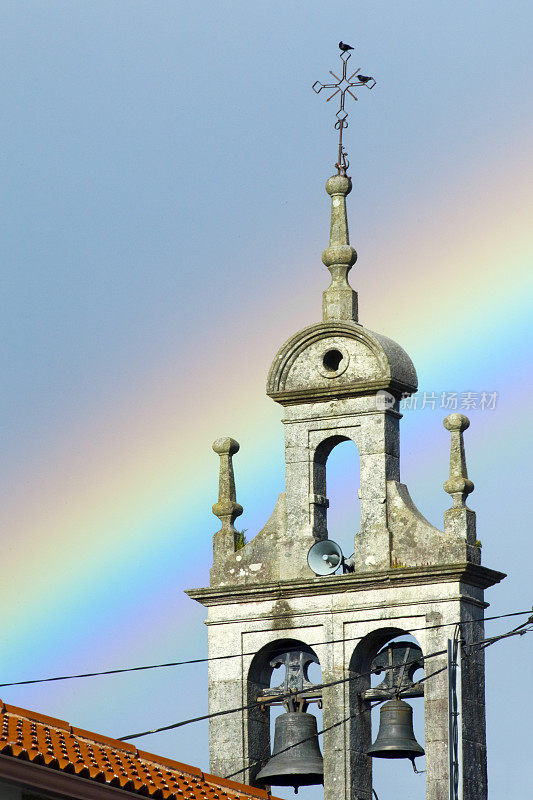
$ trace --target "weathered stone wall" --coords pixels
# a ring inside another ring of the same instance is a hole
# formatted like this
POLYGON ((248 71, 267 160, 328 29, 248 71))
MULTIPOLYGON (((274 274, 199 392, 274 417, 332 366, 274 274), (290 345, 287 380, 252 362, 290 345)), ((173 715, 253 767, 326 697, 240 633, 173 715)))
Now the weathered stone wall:
MULTIPOLYGON (((285 433, 286 491, 280 498, 270 519, 262 530, 245 546, 235 550, 232 530, 215 534, 215 556, 211 577, 212 585, 246 584, 308 577, 307 552, 316 540, 328 538, 327 511, 326 463, 331 450, 341 441, 352 440, 360 451, 360 472, 361 525, 354 537, 355 572, 362 572, 398 566, 417 566, 465 562, 480 563, 480 548, 475 546, 475 514, 463 505, 449 509, 445 515, 445 531, 440 530, 425 519, 412 500, 406 486, 400 483, 400 467, 399 414, 395 406, 380 408, 376 396, 358 396, 287 405, 283 421, 285 433)), ((233 499, 230 503, 242 510, 233 499)))
MULTIPOLYGON (((245 545, 233 523, 243 508, 237 503, 232 460, 240 445, 228 436, 212 445, 220 457, 219 499, 212 509, 223 525, 215 535, 211 588, 188 592, 208 607, 209 671, 209 706, 211 713, 252 704, 268 675, 255 671, 254 656, 269 645, 289 639, 311 646, 320 659, 323 682, 344 681, 323 689, 324 726, 349 718, 323 735, 326 800, 372 800, 371 758, 365 754, 371 740, 370 704, 360 695, 369 685, 368 677, 352 678, 368 670, 372 658, 387 641, 413 629, 424 654, 445 650, 455 623, 462 620, 465 639, 474 642, 483 635, 483 590, 505 577, 480 566, 480 544, 476 538, 475 514, 465 504, 474 487, 467 474, 463 435, 470 422, 460 414, 450 414, 443 423, 451 435, 449 478, 444 485, 454 504, 444 514, 444 530, 440 530, 422 516, 400 479, 399 400, 417 391, 417 374, 409 356, 397 343, 358 324, 357 295, 348 283, 348 274, 358 258, 349 240, 345 200, 351 189, 351 179, 341 174, 329 178, 325 189, 331 197, 330 242, 322 257, 332 279, 323 296, 323 320, 292 335, 276 354, 267 379, 267 394, 284 407, 286 487, 265 527, 245 545), (307 564, 307 551, 316 541, 328 538, 326 464, 332 448, 345 439, 355 442, 360 454, 361 527, 354 535, 354 573, 315 578, 307 564)), ((255 708, 210 719, 211 769, 215 774, 252 781, 270 754, 269 712, 255 708)), ((486 800, 486 769, 483 653, 462 655, 462 727, 460 734, 464 757, 463 800, 486 800)), ((445 653, 426 662, 426 672, 437 672, 425 685, 427 800, 448 800, 448 683, 445 653)))
MULTIPOLYGON (((209 608, 208 623, 209 656, 236 654, 236 658, 209 661, 209 711, 214 712, 247 705, 252 699, 247 681, 254 654, 270 643, 288 638, 310 645, 320 660, 323 683, 353 676, 351 669, 361 670, 387 641, 412 629, 425 654, 444 649, 453 632, 453 623, 468 619, 482 620, 484 604, 482 587, 498 580, 502 576, 481 567, 459 567, 455 569, 397 569, 366 576, 345 575, 253 587, 195 590, 189 593, 209 608), (366 636, 364 653, 359 644, 366 636)), ((324 727, 351 715, 355 717, 324 734, 325 800, 371 800, 371 759, 363 753, 370 742, 369 714, 356 715, 360 703, 357 696, 365 683, 348 681, 323 689, 324 727)), ((268 718, 245 710, 210 720, 211 771, 223 777, 245 768, 239 778, 251 783, 260 766, 250 763, 261 757, 266 761, 269 754, 268 718)), ((446 671, 426 682, 427 800, 443 800, 447 795, 448 778, 447 753, 448 720, 446 671)), ((465 800, 483 800, 482 779, 485 762, 484 716, 479 688, 473 695, 466 687, 464 708, 463 749, 471 761, 465 776, 465 800)), ((483 682, 483 664, 478 655, 463 668, 463 683, 483 682)), ((447 662, 445 655, 427 661, 426 673, 436 671, 447 662)), ((482 635, 482 622, 464 628, 471 641, 482 635)))

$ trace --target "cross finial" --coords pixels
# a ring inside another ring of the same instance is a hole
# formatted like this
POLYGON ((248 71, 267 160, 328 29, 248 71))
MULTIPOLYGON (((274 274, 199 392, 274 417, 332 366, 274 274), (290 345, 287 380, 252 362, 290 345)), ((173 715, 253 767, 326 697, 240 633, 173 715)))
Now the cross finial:
POLYGON ((330 74, 336 79, 335 83, 324 84, 317 80, 313 85, 313 90, 318 94, 324 89, 334 89, 333 93, 327 98, 327 102, 340 93, 339 109, 336 113, 335 129, 339 131, 338 156, 335 166, 339 175, 346 176, 349 165, 347 158, 347 153, 343 145, 343 130, 348 127, 347 117, 348 113, 345 108, 346 94, 349 94, 356 102, 358 98, 353 91, 354 87, 364 86, 368 89, 373 89, 376 83, 374 78, 359 74, 360 67, 351 74, 347 76, 348 64, 351 54, 347 51, 354 48, 340 41, 339 46, 341 50, 340 57, 342 64, 342 74, 340 78, 330 69, 330 74))

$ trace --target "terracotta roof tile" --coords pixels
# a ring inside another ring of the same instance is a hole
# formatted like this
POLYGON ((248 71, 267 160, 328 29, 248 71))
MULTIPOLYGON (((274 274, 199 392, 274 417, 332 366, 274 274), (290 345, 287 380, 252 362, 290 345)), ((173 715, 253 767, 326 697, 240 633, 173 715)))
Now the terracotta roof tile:
POLYGON ((239 800, 246 798, 270 800, 270 794, 260 789, 205 773, 196 767, 140 750, 132 744, 74 727, 65 721, 0 702, 0 753, 22 759, 150 797, 174 800, 239 800))
POLYGON ((23 716, 35 721, 44 723, 46 725, 51 725, 59 729, 70 730, 70 726, 68 722, 60 719, 51 717, 32 711, 7 704, 2 704, 5 711, 11 714, 23 716))
POLYGON ((139 757, 145 760, 156 762, 162 765, 175 769, 177 768, 191 776, 196 776, 202 778, 203 774, 199 768, 156 755, 150 752, 141 750, 137 751, 134 747, 133 749, 138 753, 139 757))
MULTIPOLYGON (((116 748, 118 740, 79 728, 68 726, 71 733, 78 737, 89 739, 95 742, 106 745, 106 744, 116 748)), ((127 742, 120 742, 120 749, 133 753, 137 753, 137 748, 133 745, 127 742)))

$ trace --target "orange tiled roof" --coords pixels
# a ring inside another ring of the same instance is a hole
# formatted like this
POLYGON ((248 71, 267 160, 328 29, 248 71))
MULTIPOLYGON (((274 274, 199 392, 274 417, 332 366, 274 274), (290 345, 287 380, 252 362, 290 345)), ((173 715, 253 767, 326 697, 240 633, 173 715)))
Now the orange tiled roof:
POLYGON ((269 800, 271 795, 263 790, 205 773, 197 768, 137 749, 134 745, 71 726, 68 722, 6 704, 0 700, 0 754, 30 761, 40 765, 146 796, 175 800, 241 800, 245 798, 269 800))

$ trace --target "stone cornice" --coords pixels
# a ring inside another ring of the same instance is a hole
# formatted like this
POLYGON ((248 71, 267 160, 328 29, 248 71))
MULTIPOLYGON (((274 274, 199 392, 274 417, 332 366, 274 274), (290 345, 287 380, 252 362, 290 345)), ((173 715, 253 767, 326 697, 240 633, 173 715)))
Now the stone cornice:
POLYGON ((387 390, 399 397, 413 394, 412 386, 397 380, 386 378, 378 378, 355 381, 347 385, 312 387, 304 389, 295 389, 283 391, 267 391, 268 395, 283 406, 292 405, 321 400, 354 396, 373 395, 380 390, 387 390))
POLYGON ((275 600, 282 598, 304 597, 370 590, 417 585, 456 582, 483 589, 487 588, 498 583, 506 577, 504 573, 470 563, 464 562, 454 564, 413 567, 401 567, 364 573, 348 573, 336 576, 317 576, 304 580, 300 579, 266 583, 234 585, 186 590, 186 594, 206 607, 234 603, 275 600))

